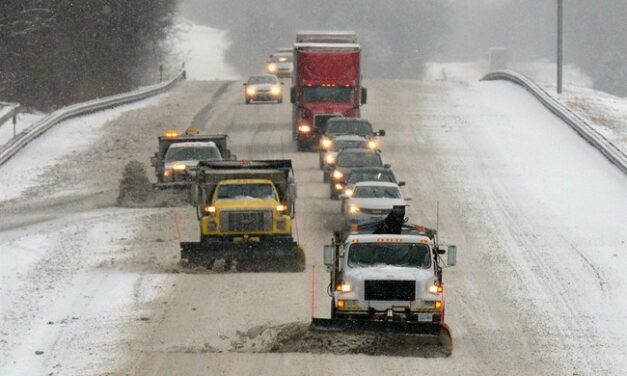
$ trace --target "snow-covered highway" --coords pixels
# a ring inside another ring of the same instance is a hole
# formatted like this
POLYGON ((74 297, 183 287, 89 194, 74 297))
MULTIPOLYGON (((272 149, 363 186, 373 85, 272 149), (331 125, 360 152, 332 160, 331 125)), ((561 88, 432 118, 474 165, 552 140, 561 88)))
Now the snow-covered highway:
POLYGON ((440 231, 443 238, 459 246, 459 264, 444 275, 447 288, 447 320, 452 327, 455 350, 450 358, 338 355, 324 351, 325 345, 306 343, 288 353, 268 353, 262 343, 253 348, 255 334, 264 333, 265 345, 276 344, 266 328, 310 320, 311 272, 317 271, 316 316, 328 316, 327 277, 322 264, 322 247, 339 221, 339 203, 328 199, 328 185, 323 184, 316 153, 297 153, 290 136, 291 105, 243 105, 241 82, 187 81, 156 101, 144 103, 108 120, 84 146, 54 161, 40 161, 35 172, 29 162, 43 148, 37 142, 54 145, 63 139, 62 127, 43 136, 0 169, 2 176, 18 176, 0 181, 0 374, 144 374, 148 375, 229 374, 279 375, 312 374, 492 374, 621 375, 627 370, 627 300, 627 177, 519 87, 501 82, 463 83, 369 80, 369 102, 361 114, 387 133, 382 146, 384 159, 406 183, 405 194, 413 198, 409 214, 413 221, 435 226, 436 201, 440 203, 440 231), (192 123, 207 132, 230 134, 234 151, 240 158, 289 158, 294 161, 299 188, 298 215, 299 236, 307 253, 308 267, 304 273, 286 274, 189 273, 177 265, 178 241, 173 223, 174 213, 180 219, 184 239, 197 239, 197 222, 192 207, 126 209, 114 205, 123 165, 132 158, 148 164, 159 136, 165 129, 184 128, 192 123), (21 169, 28 172, 28 178, 18 177, 21 169))

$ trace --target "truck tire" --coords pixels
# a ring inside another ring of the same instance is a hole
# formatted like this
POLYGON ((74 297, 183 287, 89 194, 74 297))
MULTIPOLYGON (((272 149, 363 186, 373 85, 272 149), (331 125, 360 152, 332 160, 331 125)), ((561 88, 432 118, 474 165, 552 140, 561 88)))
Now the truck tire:
POLYGON ((302 152, 308 151, 306 145, 301 142, 297 141, 297 151, 302 152))
POLYGON ((323 181, 324 183, 328 183, 329 181, 329 175, 326 171, 324 172, 323 173, 323 181))

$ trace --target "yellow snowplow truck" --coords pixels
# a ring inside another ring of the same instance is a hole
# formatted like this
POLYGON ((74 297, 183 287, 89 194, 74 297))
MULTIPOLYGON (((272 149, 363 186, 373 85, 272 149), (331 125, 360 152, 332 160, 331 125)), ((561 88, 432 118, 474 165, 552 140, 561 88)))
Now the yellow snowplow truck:
POLYGON ((292 222, 295 212, 296 187, 291 160, 241 160, 239 161, 200 161, 192 182, 191 193, 193 203, 196 207, 200 230, 200 242, 181 242, 181 259, 192 265, 198 265, 212 268, 217 260, 222 260, 226 268, 241 271, 283 271, 287 272, 304 271, 305 259, 303 250, 292 237, 292 222))

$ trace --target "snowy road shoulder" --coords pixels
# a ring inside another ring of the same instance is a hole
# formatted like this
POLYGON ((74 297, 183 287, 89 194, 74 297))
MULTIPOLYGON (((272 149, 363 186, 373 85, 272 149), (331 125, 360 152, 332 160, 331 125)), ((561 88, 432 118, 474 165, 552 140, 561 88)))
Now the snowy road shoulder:
POLYGON ((73 154, 86 150, 103 136, 102 128, 109 122, 116 119, 126 112, 159 105, 168 94, 162 94, 154 97, 126 105, 69 120, 61 123, 49 130, 45 135, 36 139, 28 145, 0 168, 3 178, 0 182, 0 202, 17 198, 30 188, 36 187, 44 170, 62 161, 73 154))
POLYGON ((152 298, 152 290, 160 288, 159 278, 153 276, 149 285, 145 286, 142 281, 147 276, 118 269, 116 263, 128 256, 126 247, 136 230, 134 225, 152 210, 105 209, 86 213, 70 215, 51 221, 0 233, 0 335, 0 374, 92 374, 115 369, 124 358, 124 344, 133 326, 142 325, 147 319, 145 313, 134 308, 152 298))

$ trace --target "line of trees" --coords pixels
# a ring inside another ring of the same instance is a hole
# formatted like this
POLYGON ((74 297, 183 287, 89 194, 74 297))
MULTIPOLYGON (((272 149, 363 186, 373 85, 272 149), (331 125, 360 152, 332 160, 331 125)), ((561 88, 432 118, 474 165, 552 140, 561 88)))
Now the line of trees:
POLYGON ((46 109, 128 90, 142 82, 142 71, 148 68, 156 70, 162 53, 160 43, 169 31, 178 0, 3 0, 0 3, 0 98, 42 109, 46 109))

